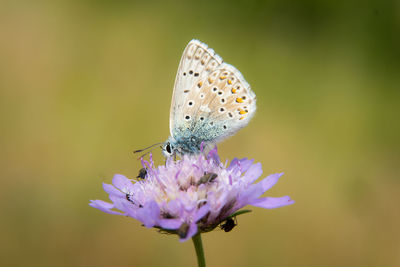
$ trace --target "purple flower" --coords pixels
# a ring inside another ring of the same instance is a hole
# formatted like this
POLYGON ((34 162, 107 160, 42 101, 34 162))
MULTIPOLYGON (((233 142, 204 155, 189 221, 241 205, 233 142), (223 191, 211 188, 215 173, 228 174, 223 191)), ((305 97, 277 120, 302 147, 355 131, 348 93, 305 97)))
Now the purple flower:
POLYGON ((273 186, 284 173, 272 174, 257 183, 254 182, 262 175, 261 163, 253 164, 253 160, 243 159, 233 159, 230 164, 221 164, 216 148, 208 153, 207 158, 202 154, 194 156, 184 156, 181 160, 175 161, 169 157, 164 165, 156 167, 150 155, 150 162, 142 160, 142 164, 147 172, 145 179, 135 180, 129 179, 122 175, 116 174, 112 180, 113 185, 103 184, 103 188, 107 192, 112 203, 108 203, 100 200, 92 200, 90 206, 97 208, 107 213, 129 216, 140 221, 148 228, 154 227, 166 232, 178 234, 181 241, 185 241, 192 237, 198 232, 209 232, 222 223, 241 213, 239 209, 249 205, 270 209, 289 205, 295 203, 288 196, 280 197, 261 197, 261 195, 273 186))

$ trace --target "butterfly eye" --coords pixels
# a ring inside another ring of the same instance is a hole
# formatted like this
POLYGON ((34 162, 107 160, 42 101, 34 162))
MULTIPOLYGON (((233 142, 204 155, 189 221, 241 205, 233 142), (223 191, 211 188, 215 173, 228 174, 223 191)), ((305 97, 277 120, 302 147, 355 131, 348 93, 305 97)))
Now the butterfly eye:
POLYGON ((166 148, 166 150, 170 155, 172 151, 171 152, 171 147, 170 143, 167 143, 166 148))

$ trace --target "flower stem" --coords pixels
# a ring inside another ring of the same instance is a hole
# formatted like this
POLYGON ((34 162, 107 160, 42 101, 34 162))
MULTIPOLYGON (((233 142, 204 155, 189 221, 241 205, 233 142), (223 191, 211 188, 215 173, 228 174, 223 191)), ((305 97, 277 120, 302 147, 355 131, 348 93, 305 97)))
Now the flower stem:
POLYGON ((202 234, 198 233, 192 238, 196 252, 197 257, 198 267, 206 267, 205 257, 204 254, 202 243, 201 235, 202 234))

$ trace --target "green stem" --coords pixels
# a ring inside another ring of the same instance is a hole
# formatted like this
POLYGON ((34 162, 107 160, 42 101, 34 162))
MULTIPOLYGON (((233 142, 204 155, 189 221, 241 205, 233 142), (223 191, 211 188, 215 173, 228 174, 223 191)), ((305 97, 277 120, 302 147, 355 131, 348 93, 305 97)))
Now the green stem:
POLYGON ((197 257, 198 267, 206 267, 205 258, 202 243, 201 235, 202 234, 198 233, 192 238, 196 252, 197 257))

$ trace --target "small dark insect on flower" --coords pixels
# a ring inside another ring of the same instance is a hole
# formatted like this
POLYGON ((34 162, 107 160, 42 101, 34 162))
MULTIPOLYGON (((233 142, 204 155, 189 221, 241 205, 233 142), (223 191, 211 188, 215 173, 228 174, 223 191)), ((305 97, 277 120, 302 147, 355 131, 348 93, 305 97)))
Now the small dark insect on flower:
POLYGON ((137 177, 135 178, 145 179, 145 178, 147 174, 147 170, 145 168, 141 168, 139 171, 139 173, 137 177))
POLYGON ((127 193, 126 195, 126 199, 129 201, 133 203, 133 201, 131 199, 131 195, 127 193))
POLYGON ((181 239, 182 239, 186 238, 189 228, 189 224, 185 223, 182 223, 178 230, 177 231, 178 234, 181 239))
MULTIPOLYGON (((126 199, 130 202, 136 205, 137 205, 132 199, 133 195, 129 194, 130 193, 126 193, 126 199)), ((144 207, 140 204, 137 206, 140 208, 144 207)))
POLYGON ((197 183, 198 185, 203 184, 210 182, 211 182, 216 179, 218 175, 214 173, 207 173, 205 172, 203 176, 199 179, 198 183, 197 183))
POLYGON ((220 228, 226 232, 229 232, 237 225, 234 220, 235 219, 229 218, 225 221, 225 223, 220 225, 220 228))

